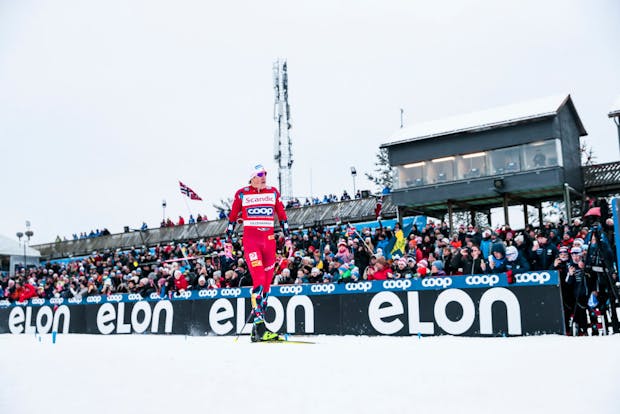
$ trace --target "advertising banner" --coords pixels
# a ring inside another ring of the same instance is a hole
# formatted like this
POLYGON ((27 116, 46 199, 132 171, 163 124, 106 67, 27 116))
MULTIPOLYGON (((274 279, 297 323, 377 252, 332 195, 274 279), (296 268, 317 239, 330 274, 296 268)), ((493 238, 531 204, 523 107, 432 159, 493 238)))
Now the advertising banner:
MULTIPOLYGON (((295 334, 362 335, 453 335, 474 336, 529 335, 549 333, 564 334, 563 312, 557 271, 516 274, 515 283, 509 285, 505 274, 441 277, 429 277, 422 279, 402 279, 341 284, 312 284, 272 286, 266 317, 267 325, 273 331, 295 334)), ((226 288, 187 292, 162 298, 155 294, 145 299, 135 294, 96 296, 78 299, 35 299, 22 303, 0 302, 0 333, 62 333, 115 334, 140 333, 198 335, 233 335, 239 333, 250 313, 250 288, 226 288)), ((249 323, 242 333, 250 333, 249 323)))

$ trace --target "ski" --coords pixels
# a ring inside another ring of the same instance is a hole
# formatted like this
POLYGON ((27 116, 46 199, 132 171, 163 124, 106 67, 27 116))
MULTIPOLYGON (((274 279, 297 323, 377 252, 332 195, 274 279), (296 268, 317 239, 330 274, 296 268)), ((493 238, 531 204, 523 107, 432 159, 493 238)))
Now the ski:
POLYGON ((310 344, 314 344, 316 343, 311 341, 293 340, 276 340, 272 341, 259 341, 254 343, 271 344, 294 344, 301 345, 310 344))
POLYGON ((277 340, 267 341, 258 341, 254 343, 280 343, 299 344, 316 344, 316 342, 312 341, 301 340, 295 339, 291 339, 291 336, 287 334, 283 335, 280 335, 278 339, 277 340))

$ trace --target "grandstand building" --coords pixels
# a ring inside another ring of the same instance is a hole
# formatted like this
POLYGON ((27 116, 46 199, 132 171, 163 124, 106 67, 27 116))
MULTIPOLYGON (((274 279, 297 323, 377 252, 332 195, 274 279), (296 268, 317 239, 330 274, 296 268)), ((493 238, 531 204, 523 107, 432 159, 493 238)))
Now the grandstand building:
POLYGON ((454 210, 489 212, 491 208, 504 206, 505 223, 509 224, 508 206, 514 204, 540 206, 540 202, 560 199, 570 204, 571 199, 583 197, 584 182, 580 158, 580 137, 587 135, 570 95, 550 97, 533 101, 411 126, 398 130, 381 148, 387 148, 391 165, 395 168, 397 175, 392 201, 403 211, 413 210, 429 216, 442 217, 447 214, 451 217, 454 210))

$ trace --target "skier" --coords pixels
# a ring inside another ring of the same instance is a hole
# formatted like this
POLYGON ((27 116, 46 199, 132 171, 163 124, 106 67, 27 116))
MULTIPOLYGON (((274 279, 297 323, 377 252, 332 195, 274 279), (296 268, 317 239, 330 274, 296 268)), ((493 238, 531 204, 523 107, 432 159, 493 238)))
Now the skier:
POLYGON ((227 243, 231 242, 234 228, 238 219, 244 220, 243 241, 244 256, 252 277, 253 285, 251 297, 253 320, 251 338, 252 342, 283 340, 278 334, 268 330, 265 325, 265 313, 267 305, 267 299, 273 277, 276 257, 276 241, 274 233, 274 213, 278 216, 285 238, 289 239, 289 231, 286 213, 278 191, 275 187, 267 186, 266 181, 267 172, 262 165, 256 165, 251 172, 249 185, 238 190, 235 194, 229 218, 229 223, 227 229, 227 243))

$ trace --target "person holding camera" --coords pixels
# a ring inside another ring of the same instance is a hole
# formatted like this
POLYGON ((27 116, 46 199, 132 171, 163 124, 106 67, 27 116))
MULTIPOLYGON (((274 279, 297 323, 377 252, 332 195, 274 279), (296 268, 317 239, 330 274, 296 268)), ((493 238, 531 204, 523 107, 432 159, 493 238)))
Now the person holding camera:
POLYGON ((266 184, 267 172, 263 166, 259 164, 250 171, 249 185, 236 191, 230 213, 228 226, 226 232, 228 244, 232 241, 233 230, 238 219, 243 221, 243 246, 245 261, 248 265, 253 283, 251 299, 254 319, 251 336, 251 341, 272 341, 281 339, 278 334, 270 331, 266 328, 264 317, 267 305, 267 299, 274 273, 276 256, 276 240, 274 232, 274 217, 278 216, 286 240, 290 237, 286 212, 278 190, 266 184))
POLYGON ((552 270, 555 259, 558 255, 558 250, 556 246, 548 242, 548 232, 544 229, 540 229, 537 235, 536 240, 534 240, 530 255, 532 265, 531 270, 552 270))
POLYGON ((471 248, 471 262, 467 262, 467 267, 463 268, 463 274, 467 275, 470 274, 483 274, 487 273, 488 267, 487 263, 485 259, 479 246, 474 244, 471 248))
MULTIPOLYGON (((449 269, 452 269, 446 273, 450 274, 459 274, 457 275, 471 274, 472 269, 473 265, 473 258, 470 253, 470 249, 466 247, 458 248, 458 252, 451 258, 449 269)), ((444 252, 444 258, 446 255, 444 252)))

